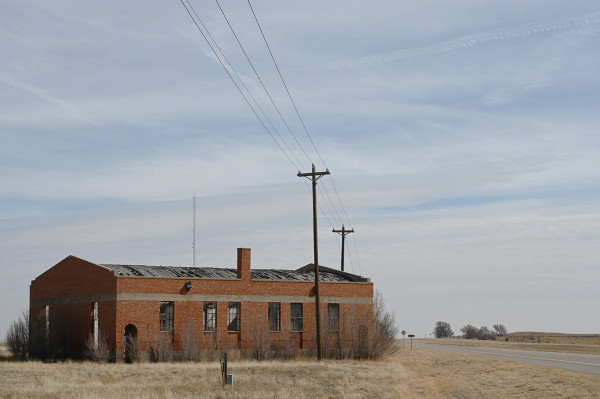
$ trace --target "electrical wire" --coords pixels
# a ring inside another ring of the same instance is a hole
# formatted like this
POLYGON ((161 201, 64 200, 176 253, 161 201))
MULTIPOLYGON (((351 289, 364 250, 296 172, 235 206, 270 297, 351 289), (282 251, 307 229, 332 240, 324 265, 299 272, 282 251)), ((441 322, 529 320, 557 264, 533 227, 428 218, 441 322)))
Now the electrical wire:
POLYGON ((220 4, 218 0, 215 1, 219 8, 229 27, 246 58, 248 62, 252 68, 256 76, 275 109, 288 130, 310 163, 314 163, 313 162, 306 152, 289 126, 266 87, 249 57, 231 24, 220 4))
MULTIPOLYGON (((309 139, 314 149, 324 166, 328 169, 328 167, 316 146, 311 136, 291 94, 271 49, 250 0, 247 1, 250 8, 259 30, 273 62, 290 100, 303 127, 305 132, 309 139)), ((330 174, 329 177, 341 207, 352 229, 354 229, 345 207, 344 207, 340 196, 332 176, 330 174)), ((328 198, 329 194, 327 194, 328 198)))
MULTIPOLYGON (((198 20, 225 61, 229 67, 234 73, 243 87, 246 91, 269 124, 287 149, 299 165, 301 165, 301 163, 295 154, 284 139, 268 117, 253 95, 229 60, 208 29, 189 2, 189 0, 186 0, 192 11, 198 20)), ((300 168, 295 165, 298 170, 300 168)))
MULTIPOLYGON (((217 59, 262 126, 295 169, 301 170, 291 158, 274 136, 261 118, 229 71, 231 69, 265 119, 298 164, 302 164, 270 120, 241 78, 216 41, 202 21, 189 1, 180 0, 192 20, 217 59), (199 27, 198 22, 203 26, 206 33, 199 27), (210 37, 215 47, 209 41, 206 34, 210 37), (218 48, 220 57, 214 47, 218 48), (190 8, 198 21, 193 17, 190 8), (229 70, 225 64, 229 65, 229 70)), ((274 108, 296 143, 309 161, 314 163, 299 141, 280 111, 243 46, 219 2, 215 1, 242 51, 274 108)), ((294 109, 309 140, 323 165, 328 169, 327 165, 317 148, 295 103, 279 67, 272 52, 265 35, 250 1, 247 1, 274 64, 294 109)), ((334 230, 334 226, 329 217, 335 213, 339 221, 343 222, 325 186, 321 185, 329 203, 325 199, 322 192, 321 196, 329 210, 329 214, 323 211, 322 207, 318 205, 319 209, 334 230)), ((334 182, 333 177, 329 175, 333 187, 342 210, 352 229, 352 224, 334 182)), ((355 238, 353 237, 354 246, 360 270, 360 261, 358 257, 358 249, 355 238)), ((349 250, 349 259, 353 267, 352 258, 349 250)), ((336 234, 336 241, 340 250, 340 245, 336 234)), ((305 180, 306 189, 311 190, 305 180)))
MULTIPOLYGON (((296 169, 299 167, 295 164, 292 160, 281 146, 267 127, 247 98, 244 94, 235 80, 211 44, 207 37, 190 11, 191 8, 197 16, 193 7, 189 2, 189 0, 184 0, 189 4, 190 9, 186 5, 183 0, 179 0, 184 7, 197 28, 221 65, 231 80, 234 84, 241 95, 263 127, 285 156, 296 169)), ((199 17, 198 19, 200 22, 201 20, 199 17)))

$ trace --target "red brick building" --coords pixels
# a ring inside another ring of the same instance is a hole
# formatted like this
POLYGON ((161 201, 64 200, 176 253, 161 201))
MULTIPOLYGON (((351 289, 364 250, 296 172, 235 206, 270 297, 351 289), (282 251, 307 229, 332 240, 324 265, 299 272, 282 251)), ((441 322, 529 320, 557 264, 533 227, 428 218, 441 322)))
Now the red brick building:
MULTIPOLYGON (((251 270, 249 249, 240 248, 237 252, 237 269, 97 264, 70 255, 32 281, 30 288, 30 316, 33 338, 32 355, 42 356, 82 358, 87 340, 95 344, 100 340, 106 342, 116 360, 146 360, 166 353, 168 348, 175 355, 197 350, 212 350, 230 349, 253 350, 268 344, 268 350, 301 349, 314 351, 316 344, 314 281, 314 265, 308 265, 297 270, 251 270)), ((373 285, 369 279, 320 266, 321 327, 324 349, 354 348, 369 337, 373 326, 373 285)))

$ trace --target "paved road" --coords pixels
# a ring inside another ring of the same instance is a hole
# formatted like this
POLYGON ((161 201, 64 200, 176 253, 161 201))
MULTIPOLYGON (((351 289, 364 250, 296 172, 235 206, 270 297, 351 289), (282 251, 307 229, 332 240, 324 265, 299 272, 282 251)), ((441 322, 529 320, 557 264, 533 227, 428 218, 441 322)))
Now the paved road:
POLYGON ((593 355, 550 352, 533 351, 506 349, 486 347, 477 347, 450 345, 419 343, 413 345, 458 353, 470 354, 488 358, 512 361, 527 364, 537 365, 590 374, 600 375, 600 355, 593 355))

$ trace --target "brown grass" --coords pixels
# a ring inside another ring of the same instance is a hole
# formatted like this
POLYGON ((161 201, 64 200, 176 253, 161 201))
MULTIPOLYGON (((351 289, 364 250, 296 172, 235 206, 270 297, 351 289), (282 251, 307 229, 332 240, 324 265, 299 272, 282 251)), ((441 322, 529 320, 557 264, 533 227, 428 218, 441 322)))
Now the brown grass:
MULTIPOLYGON (((458 345, 463 346, 486 347, 491 347, 509 349, 514 349, 538 351, 572 353, 589 354, 600 354, 600 344, 580 344, 581 340, 571 336, 554 338, 547 335, 544 343, 540 338, 540 343, 529 338, 523 338, 523 341, 513 339, 509 338, 509 341, 495 340, 497 341, 466 340, 458 338, 436 339, 417 339, 416 341, 425 342, 431 344, 458 345)), ((596 342, 592 339, 582 342, 596 342)))
POLYGON ((508 342, 520 342, 537 343, 558 344, 581 345, 600 345, 600 334, 570 334, 558 333, 536 332, 516 332, 505 335, 508 342))
POLYGON ((0 362, 0 398, 74 398, 91 399, 108 397, 112 399, 149 398, 268 398, 295 399, 312 398, 433 398, 512 398, 544 399, 563 398, 600 398, 600 376, 595 376, 445 352, 417 347, 413 350, 405 349, 396 357, 382 361, 327 361, 319 362, 312 360, 290 361, 237 361, 229 363, 229 370, 234 376, 234 386, 221 389, 219 363, 118 364, 78 363, 0 362))

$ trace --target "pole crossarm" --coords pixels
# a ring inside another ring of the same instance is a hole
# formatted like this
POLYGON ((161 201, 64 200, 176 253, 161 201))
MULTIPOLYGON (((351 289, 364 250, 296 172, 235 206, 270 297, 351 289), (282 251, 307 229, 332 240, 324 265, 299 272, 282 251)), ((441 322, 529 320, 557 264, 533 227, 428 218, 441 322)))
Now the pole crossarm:
POLYGON ((327 168, 325 172, 315 172, 314 169, 314 164, 313 167, 313 172, 304 173, 298 172, 297 176, 300 177, 309 177, 312 179, 318 180, 324 176, 326 175, 330 175, 330 173, 328 169, 327 168))
POLYGON ((322 360, 321 328, 320 317, 320 305, 319 282, 319 271, 318 248, 317 219, 317 199, 316 190, 317 180, 318 180, 325 175, 329 175, 330 173, 328 169, 324 172, 316 172, 315 165, 312 163, 312 171, 308 173, 302 173, 299 171, 297 175, 299 177, 308 177, 312 182, 313 212, 313 239, 314 257, 315 279, 315 285, 314 289, 315 293, 316 321, 316 330, 317 344, 318 360, 322 360))
POLYGON ((339 230, 333 229, 332 232, 339 233, 341 233, 342 236, 344 236, 350 233, 354 233, 354 231, 353 229, 349 230, 346 230, 344 226, 345 225, 343 225, 341 230, 339 230))

